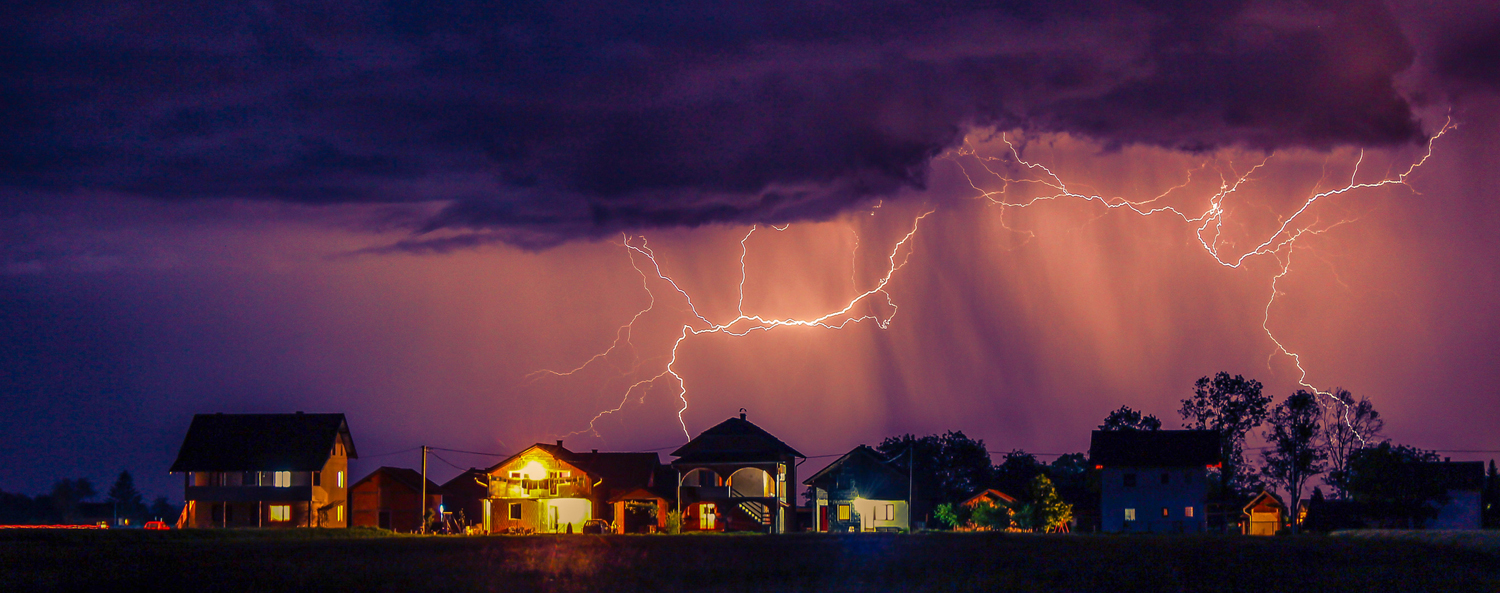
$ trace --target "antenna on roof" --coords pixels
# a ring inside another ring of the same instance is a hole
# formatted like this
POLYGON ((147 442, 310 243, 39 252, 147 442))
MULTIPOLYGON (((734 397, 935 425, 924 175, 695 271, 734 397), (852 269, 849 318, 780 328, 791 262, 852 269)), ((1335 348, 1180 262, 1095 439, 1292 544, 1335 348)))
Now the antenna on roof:
POLYGON ((739 411, 739 417, 742 421, 746 419, 746 412, 747 412, 746 408, 740 408, 739 411))

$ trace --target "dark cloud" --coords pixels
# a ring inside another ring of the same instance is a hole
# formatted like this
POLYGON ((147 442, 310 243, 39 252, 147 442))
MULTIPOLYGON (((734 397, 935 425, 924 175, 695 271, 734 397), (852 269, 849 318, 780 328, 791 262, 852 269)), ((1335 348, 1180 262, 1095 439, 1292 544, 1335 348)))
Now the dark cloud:
POLYGON ((1495 90, 1500 88, 1500 16, 1472 22, 1455 34, 1448 37, 1446 45, 1439 51, 1437 69, 1439 73, 1457 80, 1495 90))
POLYGON ((165 199, 246 198, 312 203, 452 201, 451 206, 418 229, 510 230, 532 245, 632 228, 825 218, 861 201, 924 184, 927 163, 977 125, 1080 133, 1113 144, 1146 143, 1177 148, 1367 145, 1411 142, 1421 131, 1391 78, 1412 64, 1412 52, 1382 4, 1359 2, 1068 2, 725 2, 666 7, 633 3, 481 2, 290 3, 92 2, 12 4, 3 20, 0 183, 15 191, 106 190, 165 199))

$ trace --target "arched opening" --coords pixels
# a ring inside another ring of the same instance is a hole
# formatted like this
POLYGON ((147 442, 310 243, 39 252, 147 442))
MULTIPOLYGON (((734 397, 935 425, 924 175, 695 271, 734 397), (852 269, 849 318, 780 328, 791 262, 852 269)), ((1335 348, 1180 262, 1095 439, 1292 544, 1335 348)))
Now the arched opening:
POLYGON ((721 477, 716 473, 709 469, 705 468, 697 468, 688 472, 682 476, 680 485, 684 487, 714 487, 721 486, 723 482, 721 477))
POLYGON ((777 495, 776 490, 776 482, 773 476, 762 469, 751 467, 745 467, 737 470, 729 476, 729 496, 744 497, 773 498, 777 495))

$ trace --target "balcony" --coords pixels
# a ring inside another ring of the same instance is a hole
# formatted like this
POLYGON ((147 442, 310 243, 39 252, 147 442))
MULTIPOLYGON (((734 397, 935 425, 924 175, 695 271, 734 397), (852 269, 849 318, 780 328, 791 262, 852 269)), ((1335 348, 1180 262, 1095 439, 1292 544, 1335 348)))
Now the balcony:
POLYGON ((288 487, 260 486, 188 486, 185 491, 185 499, 194 501, 237 502, 276 501, 306 501, 312 498, 312 486, 305 485, 288 487))

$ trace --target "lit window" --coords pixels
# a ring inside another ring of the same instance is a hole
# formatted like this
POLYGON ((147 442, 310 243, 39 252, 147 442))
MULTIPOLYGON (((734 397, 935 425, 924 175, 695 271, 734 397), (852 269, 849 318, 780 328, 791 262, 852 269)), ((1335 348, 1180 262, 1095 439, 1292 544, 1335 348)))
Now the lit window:
POLYGON ((1184 508, 1184 516, 1190 518, 1194 517, 1194 507, 1189 506, 1184 508))
POLYGON ((274 473, 274 487, 291 487, 291 472, 287 471, 278 471, 274 473))
POLYGON ((1132 487, 1136 486, 1136 474, 1132 473, 1123 474, 1123 485, 1126 487, 1132 487))
POLYGON ((1162 514, 1161 512, 1163 518, 1169 517, 1169 509, 1166 507, 1161 508, 1162 514))
POLYGON ((342 522, 345 520, 344 515, 344 505, 340 505, 336 507, 336 521, 342 522))
MULTIPOLYGON (((268 507, 269 511, 269 521, 275 521, 282 522, 290 520, 290 505, 272 505, 268 507)), ((277 472, 279 474, 284 472, 277 472)))
POLYGON ((850 504, 840 504, 838 507, 838 520, 843 521, 851 520, 850 504))
POLYGON ((699 525, 700 530, 711 530, 715 529, 715 512, 716 508, 714 504, 704 504, 700 506, 699 525))
POLYGON ((520 520, 522 517, 521 503, 509 503, 509 520, 520 520))
POLYGON ((1125 521, 1136 521, 1136 509, 1132 508, 1124 508, 1125 521))
POLYGON ((523 478, 522 471, 509 471, 509 478, 518 480, 523 478))
POLYGON ((345 472, 341 470, 337 472, 337 487, 341 488, 345 487, 345 472))

